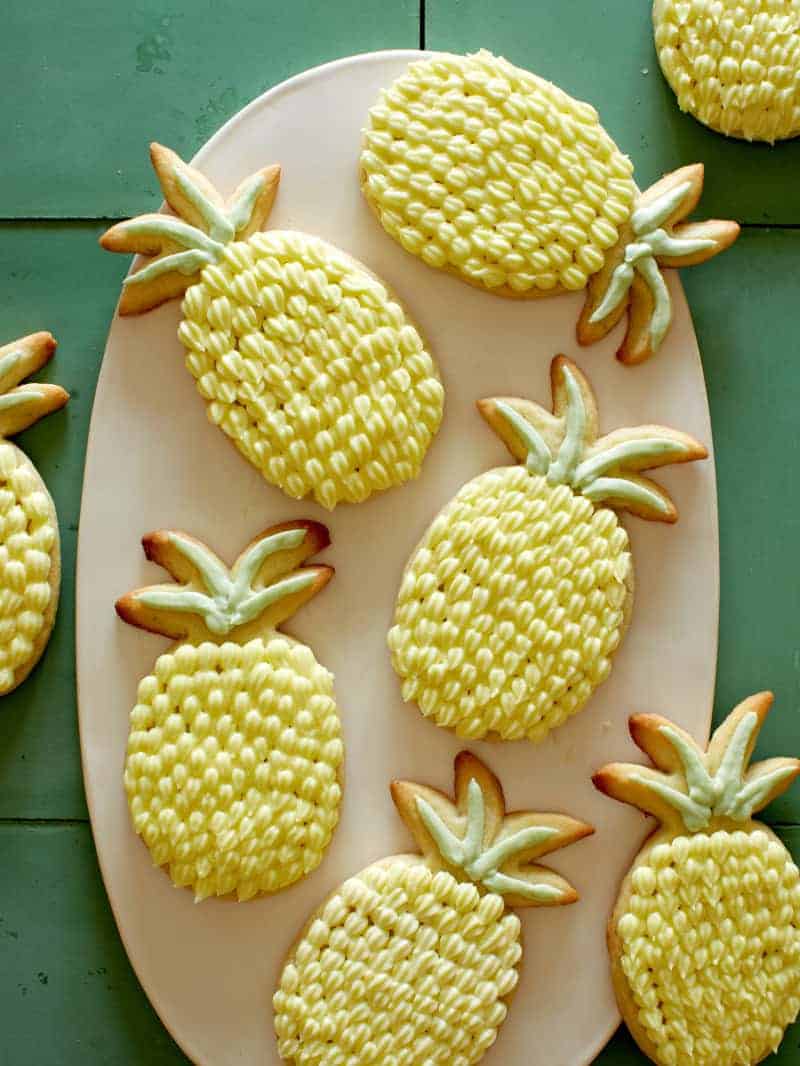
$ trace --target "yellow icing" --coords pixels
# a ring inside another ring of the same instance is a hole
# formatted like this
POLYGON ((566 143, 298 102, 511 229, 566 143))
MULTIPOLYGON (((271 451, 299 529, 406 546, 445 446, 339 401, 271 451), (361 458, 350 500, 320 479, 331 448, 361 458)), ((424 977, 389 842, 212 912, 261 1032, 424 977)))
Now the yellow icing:
POLYGON ((148 846, 155 864, 166 866, 175 885, 192 887, 197 898, 235 893, 240 900, 284 888, 317 867, 336 825, 341 795, 338 772, 343 756, 339 719, 333 697, 333 678, 306 646, 275 632, 242 644, 184 643, 158 658, 153 673, 140 681, 137 702, 132 712, 124 779, 134 828, 148 846))
POLYGON ((539 740, 581 707, 610 671, 610 658, 621 638, 627 592, 625 583, 632 566, 627 535, 611 510, 597 507, 565 485, 554 485, 518 466, 493 470, 470 481, 434 521, 404 575, 388 640, 394 667, 402 680, 403 699, 416 701, 424 715, 468 738, 480 738, 491 732, 507 739, 539 740))
POLYGON ((657 1061, 664 1066, 732 1066, 759 1061, 777 1048, 786 1026, 795 1019, 800 1007, 800 873, 784 847, 756 825, 751 830, 704 832, 656 844, 633 870, 630 910, 619 919, 617 930, 621 943, 621 966, 638 1010, 638 1020, 657 1051, 657 1061))
POLYGON ((345 882, 321 908, 287 961, 273 1000, 280 1057, 299 1066, 386 1066, 428 1066, 432 1064, 467 1066, 478 1061, 494 1040, 507 1012, 503 1000, 514 990, 521 951, 519 919, 506 911, 500 895, 480 894, 473 884, 461 883, 445 871, 434 873, 421 862, 390 861, 375 865, 345 882))
POLYGON ((483 50, 472 56, 444 55, 414 63, 380 98, 369 114, 361 157, 363 189, 386 231, 406 249, 433 267, 453 269, 466 279, 490 289, 506 286, 517 293, 563 289, 579 291, 604 264, 607 250, 617 243, 620 226, 629 219, 636 194, 631 161, 618 150, 590 105, 574 100, 554 85, 483 50))
POLYGON ((271 231, 225 247, 218 264, 204 268, 200 282, 187 289, 179 335, 187 351, 186 364, 208 406, 209 419, 222 428, 265 478, 296 499, 311 494, 328 509, 341 501, 360 502, 373 493, 415 478, 442 417, 443 389, 435 366, 416 329, 380 282, 359 265, 323 241, 299 233, 271 231))
POLYGON ((750 140, 773 142, 800 134, 800 0, 657 0, 654 11, 655 41, 661 67, 678 100, 680 108, 721 133, 750 140))
POLYGON ((13 688, 15 671, 28 661, 34 653, 34 645, 42 630, 45 615, 52 596, 49 578, 56 535, 49 499, 40 478, 15 447, 7 442, 0 442, 0 694, 13 688))

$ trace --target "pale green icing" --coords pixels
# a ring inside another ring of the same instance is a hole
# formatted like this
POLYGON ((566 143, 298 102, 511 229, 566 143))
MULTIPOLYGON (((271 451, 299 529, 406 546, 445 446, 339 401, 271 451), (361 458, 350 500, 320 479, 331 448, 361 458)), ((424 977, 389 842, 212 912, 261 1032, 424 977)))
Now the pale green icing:
POLYGON ((200 215, 208 232, 183 220, 166 215, 135 218, 120 224, 120 231, 136 236, 155 237, 170 241, 187 250, 160 256, 144 267, 124 280, 123 285, 131 285, 148 283, 168 273, 178 273, 184 276, 192 276, 207 266, 220 261, 226 244, 233 240, 238 232, 249 224, 257 200, 264 187, 264 177, 258 173, 248 180, 228 212, 215 205, 192 180, 185 170, 177 166, 172 168, 172 174, 180 190, 200 215))
POLYGON ((34 400, 40 400, 44 398, 44 393, 40 391, 28 388, 24 391, 14 391, 0 396, 0 411, 20 406, 34 400))
POLYGON ((598 477, 581 490, 582 494, 594 502, 610 500, 628 506, 643 506, 661 515, 669 515, 670 509, 664 498, 655 491, 640 483, 624 477, 598 477))
POLYGON ((552 461, 552 455, 544 440, 536 428, 508 404, 503 401, 496 401, 495 405, 496 409, 508 423, 521 440, 527 449, 526 468, 533 474, 545 474, 552 461))
POLYGON ((198 250, 192 250, 162 257, 155 260, 134 274, 126 276, 122 285, 143 283, 153 280, 164 274, 176 272, 185 276, 190 276, 196 273, 206 266, 216 261, 206 253, 198 250))
POLYGON ((657 350, 668 330, 671 320, 671 303, 668 290, 656 259, 657 256, 680 257, 715 248, 717 242, 709 238, 685 238, 669 234, 661 227, 677 209, 691 189, 691 182, 685 182, 663 193, 652 202, 638 207, 631 216, 631 225, 637 239, 626 246, 623 260, 614 270, 603 298, 589 319, 590 323, 601 322, 626 299, 636 271, 642 276, 653 296, 654 306, 648 330, 652 349, 657 350))
POLYGON ((535 884, 523 879, 502 873, 501 868, 509 859, 557 835, 557 829, 545 826, 526 827, 498 841, 488 848, 484 848, 483 838, 485 833, 485 800, 479 784, 474 778, 469 782, 467 797, 467 823, 464 837, 460 839, 452 832, 430 804, 420 796, 416 797, 417 810, 439 853, 448 864, 463 871, 469 879, 482 885, 489 890, 502 895, 513 895, 541 902, 549 902, 559 899, 564 894, 556 887, 543 883, 535 884))
POLYGON ((774 787, 794 774, 794 767, 780 767, 745 782, 748 749, 758 726, 758 716, 753 710, 742 717, 729 741, 716 773, 712 777, 707 768, 706 760, 694 744, 669 725, 662 726, 658 731, 672 746, 680 760, 689 795, 663 781, 635 774, 633 779, 661 797, 680 814, 687 830, 695 832, 706 828, 714 817, 726 817, 736 821, 747 821, 763 803, 774 787))
POLYGON ((583 449, 586 429, 586 411, 582 393, 579 385, 569 368, 564 365, 562 372, 567 395, 567 408, 565 418, 565 432, 557 456, 551 464, 547 474, 547 480, 551 483, 562 483, 571 484, 583 449))
POLYGON ((233 239, 235 232, 235 228, 222 210, 213 203, 192 180, 186 170, 180 167, 173 167, 173 175, 176 183, 183 194, 201 216, 206 226, 209 236, 214 240, 227 243, 233 239))
POLYGON ((228 211, 228 217, 236 235, 249 225, 251 221, 255 205, 265 186, 265 179, 263 174, 255 174, 245 182, 237 198, 230 207, 228 211))
POLYGON ((6 354, 0 358, 0 388, 2 388, 2 384, 7 377, 11 374, 18 365, 22 357, 22 352, 17 349, 6 354))
POLYGON ((631 215, 631 225, 636 235, 641 235, 663 225, 667 220, 679 207, 691 189, 692 185, 691 181, 685 181, 666 191, 648 203, 638 206, 631 215))
POLYGON ((666 437, 642 437, 612 446, 581 462, 586 446, 587 413, 581 388, 573 372, 566 365, 562 369, 567 396, 563 437, 555 459, 537 429, 505 401, 495 401, 496 410, 504 418, 527 449, 526 467, 532 475, 546 474, 548 482, 567 484, 594 502, 609 500, 623 506, 644 506, 662 516, 670 514, 670 506, 660 494, 627 474, 624 467, 645 458, 683 457, 689 449, 683 441, 666 437), (616 471, 616 477, 600 476, 609 471, 616 471))
POLYGON ((684 442, 658 437, 644 437, 622 442, 603 451, 579 464, 575 472, 574 482, 575 486, 581 486, 610 470, 622 468, 642 459, 659 459, 665 456, 671 459, 677 459, 687 454, 689 450, 684 442))
POLYGON ((223 252, 223 245, 209 236, 200 229, 182 220, 165 215, 156 215, 134 218, 119 224, 119 231, 134 236, 156 237, 169 240, 181 247, 200 250, 217 257, 223 252))
POLYGON ((300 528, 281 531, 257 541, 240 559, 232 574, 216 556, 202 545, 179 534, 170 533, 170 541, 195 566, 209 594, 183 586, 162 586, 145 589, 135 594, 140 603, 159 609, 193 612, 201 616, 208 629, 215 634, 225 635, 235 628, 253 620, 276 601, 308 588, 317 577, 313 571, 298 572, 256 591, 251 586, 265 558, 276 552, 299 546, 305 538, 306 529, 300 528))

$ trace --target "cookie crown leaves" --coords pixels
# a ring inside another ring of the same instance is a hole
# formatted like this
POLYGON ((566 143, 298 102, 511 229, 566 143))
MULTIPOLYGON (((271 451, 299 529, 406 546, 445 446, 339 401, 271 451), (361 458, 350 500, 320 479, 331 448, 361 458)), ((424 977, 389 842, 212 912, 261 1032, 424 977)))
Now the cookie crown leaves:
POLYGON ((59 386, 47 383, 19 384, 47 363, 52 357, 56 348, 56 341, 49 332, 39 332, 24 337, 0 348, 0 437, 7 438, 29 427, 46 415, 63 407, 69 399, 69 394, 59 386))
POLYGON ((666 719, 656 715, 643 714, 630 718, 630 730, 636 744, 650 757, 656 768, 630 764, 610 764, 593 776, 594 785, 604 793, 654 815, 664 824, 693 833, 707 829, 715 820, 746 821, 784 791, 800 773, 800 760, 792 758, 773 758, 748 766, 760 729, 773 701, 772 693, 764 692, 752 696, 740 703, 714 733, 705 752, 690 735, 666 719))
POLYGON ((156 213, 142 215, 114 225, 101 236, 100 245, 110 251, 141 254, 152 258, 147 264, 125 278, 119 310, 121 314, 132 314, 148 310, 184 292, 198 277, 202 269, 220 261, 226 244, 244 239, 264 225, 272 207, 280 178, 280 167, 275 165, 264 168, 244 180, 226 201, 199 171, 185 163, 175 152, 154 142, 150 148, 151 160, 166 200, 174 215, 156 213))
POLYGON ((122 619, 139 627, 178 639, 186 637, 196 639, 225 637, 237 630, 237 636, 247 636, 246 628, 261 631, 276 627, 327 584, 333 574, 333 568, 323 565, 300 567, 302 562, 325 548, 330 543, 327 528, 313 521, 295 521, 272 527, 255 539, 242 553, 230 569, 205 545, 185 533, 164 530, 145 535, 143 544, 146 556, 166 569, 178 583, 149 586, 129 593, 117 602, 116 609, 122 619))
POLYGON ((478 401, 479 412, 506 444, 513 455, 533 474, 545 476, 551 484, 565 483, 595 503, 602 503, 617 509, 626 509, 646 519, 674 522, 678 513, 668 493, 654 481, 641 476, 638 472, 669 464, 693 461, 708 456, 705 447, 686 434, 665 427, 650 425, 619 429, 598 438, 598 411, 594 393, 587 379, 573 362, 562 355, 555 358, 551 364, 552 414, 534 402, 511 398, 494 398, 478 401))
POLYGON ((740 228, 735 222, 719 220, 696 222, 683 221, 695 208, 702 194, 704 171, 702 164, 694 164, 670 173, 640 195, 629 220, 601 270, 590 279, 586 301, 578 326, 578 341, 583 344, 591 344, 605 336, 628 310, 628 330, 617 355, 623 362, 632 364, 644 361, 658 350, 670 326, 672 317, 671 298, 660 268, 689 266, 708 260, 730 246, 738 236, 740 228))
POLYGON ((394 781, 391 786, 392 796, 400 814, 429 864, 437 869, 447 869, 460 879, 473 882, 484 890, 502 895, 510 906, 564 905, 578 900, 577 892, 568 882, 547 868, 535 864, 536 859, 591 834, 594 830, 591 826, 564 815, 527 812, 506 813, 503 791, 497 778, 477 757, 464 750, 455 759, 455 803, 437 790, 407 781, 394 781))

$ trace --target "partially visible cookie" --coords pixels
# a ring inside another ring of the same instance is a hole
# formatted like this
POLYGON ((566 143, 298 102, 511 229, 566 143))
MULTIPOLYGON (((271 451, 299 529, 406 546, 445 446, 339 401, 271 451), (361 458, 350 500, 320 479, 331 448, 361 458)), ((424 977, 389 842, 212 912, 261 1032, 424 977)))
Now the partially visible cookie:
POLYGON ((540 740, 580 709, 608 675, 631 614, 634 581, 629 539, 615 512, 625 509, 643 518, 671 523, 677 519, 676 507, 664 489, 641 472, 672 463, 684 463, 706 457, 706 448, 684 433, 654 424, 629 427, 600 436, 597 404, 589 381, 571 360, 559 355, 551 364, 552 413, 530 400, 497 397, 478 401, 479 412, 508 447, 517 465, 493 469, 467 482, 434 519, 408 563, 402 577, 388 642, 405 701, 415 701, 426 718, 467 738, 540 740))
POLYGON ((360 158, 361 185, 365 196, 386 232, 420 260, 499 296, 526 298, 589 288, 589 297, 576 334, 580 344, 591 344, 605 336, 628 311, 629 327, 618 356, 632 364, 650 357, 661 345, 671 322, 670 296, 660 268, 695 264, 718 254, 734 241, 740 228, 733 222, 682 223, 696 206, 702 189, 703 166, 682 168, 641 195, 633 179, 633 166, 604 129, 594 108, 573 98, 551 83, 484 50, 470 56, 437 54, 414 63, 384 91, 369 113, 360 158))
POLYGON ((267 220, 277 192, 281 169, 269 166, 246 178, 226 200, 201 173, 166 147, 151 145, 152 162, 172 214, 145 214, 114 225, 100 238, 104 249, 148 256, 146 263, 125 277, 119 313, 136 315, 183 294, 182 317, 178 332, 186 351, 186 364, 206 405, 209 421, 218 426, 265 479, 296 499, 310 496, 329 510, 341 502, 355 503, 416 477, 442 418, 444 394, 438 371, 423 339, 399 301, 366 266, 321 239, 296 231, 259 232, 267 220))
POLYGON ((688 112, 708 127, 730 137, 771 143, 800 135, 800 0, 653 0, 653 19, 656 50, 662 71, 677 98, 681 110, 688 112))
POLYGON ((51 334, 40 331, 0 348, 0 695, 10 692, 24 680, 42 655, 53 627, 59 596, 61 570, 58 522, 54 503, 41 477, 27 456, 7 439, 65 405, 70 395, 60 386, 44 383, 19 384, 52 359, 57 344, 51 334))
POLYGON ((575 888, 537 860, 593 832, 592 827, 562 814, 508 813, 498 778, 475 756, 463 751, 455 760, 455 803, 438 790, 406 781, 392 782, 392 797, 422 854, 404 854, 378 860, 337 888, 313 914, 289 952, 273 999, 279 1055, 296 1066, 327 1066, 332 1063, 400 1063, 411 1066, 445 1062, 465 1066, 478 1062, 495 1040, 517 982, 522 951, 520 922, 508 907, 566 905, 578 899, 575 888))
POLYGON ((656 767, 633 764, 608 764, 593 777, 598 789, 655 817, 660 823, 645 843, 624 880, 607 927, 614 987, 621 1013, 642 1051, 661 1066, 753 1066, 777 1050, 786 1027, 800 1010, 800 872, 779 837, 753 817, 800 774, 800 759, 776 758, 748 766, 762 724, 772 703, 772 693, 759 693, 740 703, 714 733, 706 751, 686 732, 659 715, 641 714, 630 719, 631 736, 656 767))
POLYGON ((136 706, 132 709, 124 778, 133 828, 146 844, 156 865, 165 867, 174 884, 191 888, 196 899, 234 894, 240 901, 281 890, 311 872, 320 863, 337 823, 342 792, 343 744, 331 673, 317 662, 310 648, 276 628, 329 582, 334 570, 326 565, 301 565, 329 544, 328 530, 317 522, 293 521, 267 529, 244 550, 230 569, 206 546, 185 533, 166 529, 144 536, 146 557, 164 567, 178 583, 149 586, 124 595, 116 605, 119 616, 135 626, 172 637, 177 643, 157 659, 153 671, 139 682, 136 706))

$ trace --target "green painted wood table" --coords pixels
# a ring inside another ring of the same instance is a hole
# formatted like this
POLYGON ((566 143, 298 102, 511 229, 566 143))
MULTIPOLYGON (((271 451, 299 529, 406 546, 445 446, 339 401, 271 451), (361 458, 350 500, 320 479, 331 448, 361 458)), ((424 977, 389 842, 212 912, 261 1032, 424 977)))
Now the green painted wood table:
MULTIPOLYGON (((800 141, 771 149, 726 141, 679 113, 653 56, 647 0, 560 0, 556 3, 518 3, 512 0, 366 0, 219 3, 214 0, 139 0, 131 6, 88 0, 11 0, 4 10, 0 47, 6 72, 0 115, 0 320, 5 340, 40 327, 56 333, 61 347, 46 376, 71 390, 67 410, 25 433, 23 443, 51 488, 59 509, 64 557, 63 599, 56 628, 44 660, 24 687, 3 701, 0 721, 0 1066, 170 1065, 186 1061, 157 1020, 126 961, 99 879, 83 794, 77 737, 73 653, 74 560, 84 451, 92 399, 106 333, 126 262, 100 253, 95 240, 108 221, 156 207, 158 198, 142 145, 154 137, 188 155, 245 102, 295 72, 348 53, 393 47, 426 47, 464 51, 488 46, 596 104, 613 136, 636 160, 639 180, 647 184, 664 170, 699 159, 707 165, 703 214, 740 219, 746 226, 738 244, 718 262, 685 275, 708 383, 716 446, 720 511, 722 597, 716 716, 756 688, 772 687, 779 701, 759 743, 759 754, 800 753, 800 565, 795 554, 800 537, 800 367, 795 333, 800 249, 800 141)), ((772 805, 768 820, 800 856, 800 788, 772 805)), ((622 1032, 597 1059, 606 1066, 644 1061, 622 1032)), ((793 1027, 774 1062, 800 1064, 800 1026, 793 1027)), ((115 488, 124 507, 125 484, 115 488)))

